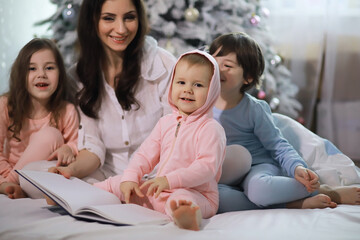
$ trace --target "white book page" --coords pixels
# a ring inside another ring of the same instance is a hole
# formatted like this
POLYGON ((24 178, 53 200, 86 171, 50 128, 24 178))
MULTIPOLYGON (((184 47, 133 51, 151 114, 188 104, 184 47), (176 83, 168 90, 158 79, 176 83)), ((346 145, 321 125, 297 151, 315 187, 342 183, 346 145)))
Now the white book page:
POLYGON ((76 215, 77 216, 95 220, 103 221, 113 223, 131 225, 141 225, 154 224, 158 225, 163 224, 170 222, 170 218, 166 215, 162 213, 134 204, 116 204, 114 205, 100 205, 88 207, 79 210, 76 215), (88 213, 95 213, 98 215, 103 217, 104 219, 98 217, 94 215, 88 213), (103 220, 107 219, 111 221, 103 220))
POLYGON ((68 206, 66 210, 72 214, 78 209, 85 206, 98 205, 117 204, 121 204, 121 202, 115 195, 104 190, 100 189, 72 176, 69 180, 62 175, 48 172, 35 171, 27 170, 19 170, 18 172, 26 177, 37 185, 41 189, 43 189, 56 197, 52 199, 60 205, 65 208, 61 202, 57 202, 60 200, 67 203, 68 206))

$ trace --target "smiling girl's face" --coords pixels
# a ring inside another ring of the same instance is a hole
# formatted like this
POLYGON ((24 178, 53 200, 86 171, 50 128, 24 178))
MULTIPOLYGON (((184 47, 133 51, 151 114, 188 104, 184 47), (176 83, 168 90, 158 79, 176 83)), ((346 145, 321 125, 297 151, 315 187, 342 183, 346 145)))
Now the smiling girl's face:
POLYGON ((50 98, 57 88, 59 79, 59 71, 58 66, 53 53, 50 49, 42 49, 32 54, 28 68, 27 83, 27 89, 30 95, 32 102, 36 101, 40 103, 45 106, 48 102, 50 98))

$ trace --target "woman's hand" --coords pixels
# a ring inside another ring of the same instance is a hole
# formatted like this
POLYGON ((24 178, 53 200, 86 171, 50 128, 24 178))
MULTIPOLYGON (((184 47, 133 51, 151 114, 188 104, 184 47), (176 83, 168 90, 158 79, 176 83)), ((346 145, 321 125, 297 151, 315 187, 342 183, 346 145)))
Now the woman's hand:
POLYGON ((149 180, 145 182, 141 185, 140 189, 142 189, 149 185, 148 190, 146 195, 149 196, 153 196, 155 193, 155 198, 157 198, 163 190, 170 189, 169 184, 167 179, 164 175, 163 177, 157 177, 153 179, 149 180))
POLYGON ((134 192, 137 196, 141 197, 144 197, 144 195, 141 191, 138 185, 138 183, 129 181, 125 181, 120 184, 120 189, 123 195, 124 195, 125 201, 126 203, 130 203, 130 197, 134 192))
POLYGON ((62 146, 55 151, 49 156, 47 160, 50 161, 56 159, 57 159, 57 163, 56 166, 66 166, 75 161, 75 157, 73 153, 71 148, 68 145, 64 144, 62 146))

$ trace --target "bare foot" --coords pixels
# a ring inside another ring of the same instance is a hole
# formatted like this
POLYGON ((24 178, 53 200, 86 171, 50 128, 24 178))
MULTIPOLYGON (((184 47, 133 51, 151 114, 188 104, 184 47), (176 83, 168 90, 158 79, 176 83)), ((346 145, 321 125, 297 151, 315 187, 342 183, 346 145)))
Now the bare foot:
POLYGON ((332 199, 328 196, 324 194, 319 194, 314 196, 303 199, 289 203, 285 206, 288 208, 306 209, 310 209, 321 208, 319 209, 330 207, 330 208, 334 208, 338 205, 334 202, 330 200, 332 199))
POLYGON ((21 189, 20 185, 13 183, 8 183, 8 184, 5 188, 4 194, 5 194, 10 198, 12 199, 23 198, 27 197, 26 193, 21 189))
POLYGON ((197 218, 198 214, 197 211, 201 211, 200 210, 198 206, 193 206, 192 202, 191 201, 181 200, 179 202, 179 206, 175 200, 170 201, 170 208, 171 208, 175 224, 180 228, 185 229, 198 231, 199 229, 200 231, 198 219, 197 218))
POLYGON ((332 200, 333 201, 339 204, 341 204, 360 205, 360 187, 348 186, 332 187, 324 184, 320 186, 319 192, 328 195, 332 200))

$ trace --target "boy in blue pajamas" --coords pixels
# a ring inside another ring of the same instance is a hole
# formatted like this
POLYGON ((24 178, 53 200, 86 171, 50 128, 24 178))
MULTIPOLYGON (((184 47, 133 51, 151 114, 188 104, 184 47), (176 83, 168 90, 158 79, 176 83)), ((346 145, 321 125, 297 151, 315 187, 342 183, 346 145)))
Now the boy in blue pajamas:
POLYGON ((251 161, 251 167, 244 179, 235 176, 231 179, 237 179, 237 182, 231 182, 226 185, 219 185, 220 197, 220 205, 219 212, 275 207, 300 208, 317 208, 336 207, 336 203, 332 201, 330 197, 325 194, 319 194, 320 183, 317 174, 308 168, 306 163, 282 135, 274 122, 270 107, 265 101, 254 98, 245 91, 258 84, 264 69, 264 59, 260 47, 252 38, 243 33, 233 33, 220 36, 214 40, 210 47, 210 54, 214 56, 219 65, 221 78, 221 94, 217 101, 213 110, 215 119, 224 127, 226 134, 228 147, 243 145, 242 151, 250 151, 248 159, 230 158, 231 151, 228 151, 224 164, 223 176, 229 177, 229 174, 236 174, 236 171, 232 173, 226 172, 226 165, 235 166, 242 162, 251 161))

